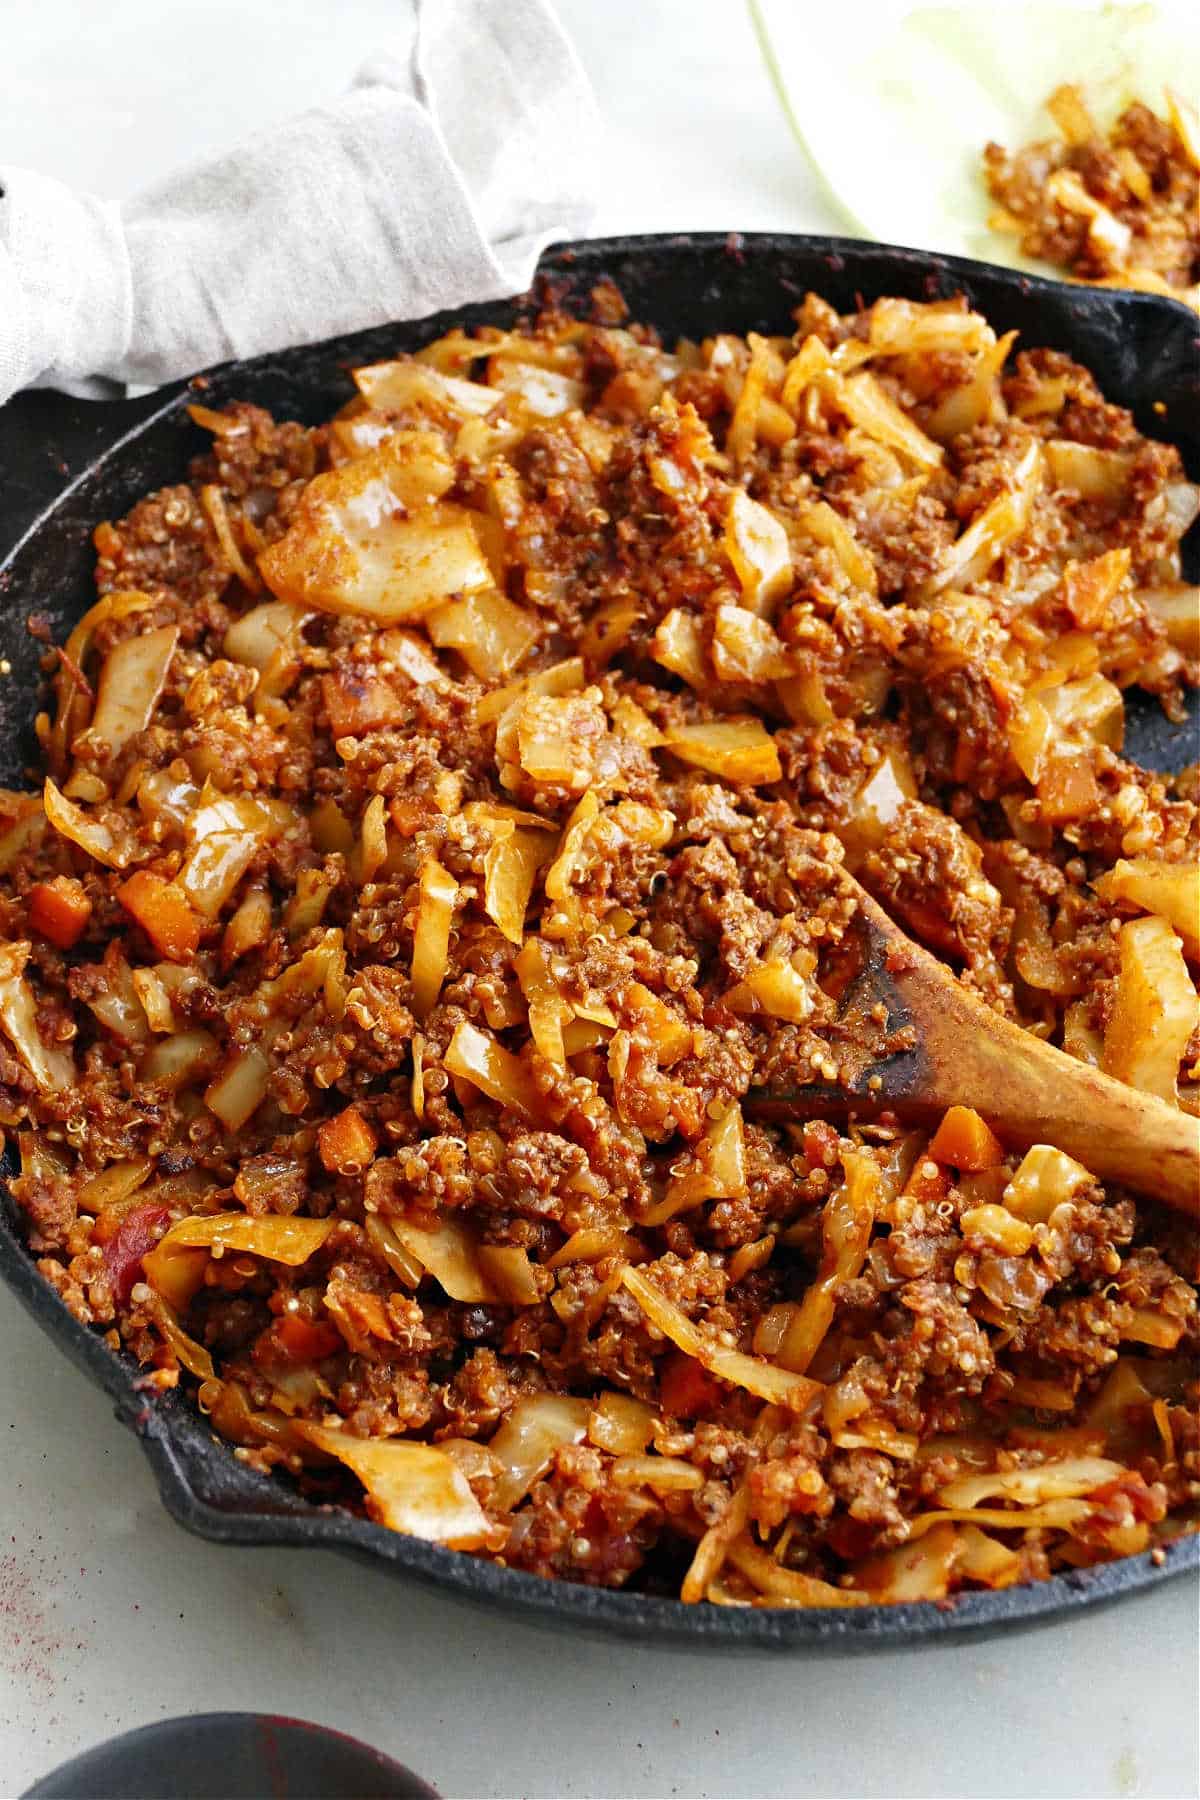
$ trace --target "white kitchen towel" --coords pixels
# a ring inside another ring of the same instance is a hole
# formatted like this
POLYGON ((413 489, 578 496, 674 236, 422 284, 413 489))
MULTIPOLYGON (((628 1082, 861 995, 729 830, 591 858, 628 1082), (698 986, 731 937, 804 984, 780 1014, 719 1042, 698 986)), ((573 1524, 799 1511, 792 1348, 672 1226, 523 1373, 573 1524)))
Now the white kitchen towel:
POLYGON ((0 402, 28 385, 54 386, 85 397, 109 396, 125 383, 155 384, 225 361, 524 290, 547 243, 585 231, 599 124, 586 76, 545 0, 397 0, 397 53, 374 57, 342 98, 261 133, 223 156, 175 174, 121 207, 36 173, 0 164, 0 402))

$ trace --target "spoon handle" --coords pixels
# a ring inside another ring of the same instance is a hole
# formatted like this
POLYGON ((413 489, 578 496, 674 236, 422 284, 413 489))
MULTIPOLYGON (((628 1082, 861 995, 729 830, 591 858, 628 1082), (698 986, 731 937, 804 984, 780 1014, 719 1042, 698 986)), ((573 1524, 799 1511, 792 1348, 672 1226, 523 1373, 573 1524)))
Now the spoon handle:
POLYGON ((916 946, 906 968, 890 970, 894 987, 918 1031, 923 1062, 922 1099, 939 1108, 957 1104, 974 1105, 1006 1139, 1022 1147, 1044 1141, 1072 1155, 1101 1180, 1112 1180, 1161 1200, 1191 1217, 1200 1218, 1200 1120, 1106 1075, 1003 1019, 916 946))

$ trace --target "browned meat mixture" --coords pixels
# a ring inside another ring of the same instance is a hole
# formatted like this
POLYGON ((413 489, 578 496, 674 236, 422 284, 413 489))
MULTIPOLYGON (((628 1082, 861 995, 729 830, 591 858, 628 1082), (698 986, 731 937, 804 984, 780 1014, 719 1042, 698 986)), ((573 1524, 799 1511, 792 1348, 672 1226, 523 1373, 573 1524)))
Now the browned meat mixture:
POLYGON ((1168 94, 1166 118, 1139 102, 1129 105, 1106 133, 1091 118, 1079 89, 1064 85, 1047 102, 1060 135, 1013 151, 989 142, 984 152, 984 180, 1001 210, 991 220, 993 227, 1017 235, 1024 254, 1054 263, 1079 280, 1165 293, 1200 308, 1200 125, 1193 111, 1174 94, 1168 94))
POLYGON ((810 295, 790 337, 720 336, 665 353, 649 330, 611 324, 546 317, 530 332, 452 333, 414 357, 356 371, 358 398, 314 431, 244 406, 193 413, 213 439, 189 478, 97 530, 99 600, 48 664, 55 699, 40 721, 45 789, 0 800, 0 1117, 20 1146, 16 1191, 39 1267, 74 1313, 139 1358, 153 1387, 188 1386, 239 1457, 386 1524, 543 1575, 737 1605, 853 1605, 1006 1585, 1154 1546, 1187 1527, 1200 1495, 1195 1231, 1049 1145, 1014 1154, 992 1132, 986 1093, 929 1132, 890 1118, 771 1127, 756 1117, 754 1091, 898 1048, 844 1004, 856 933, 843 867, 998 1012, 1173 1105, 1197 1108, 1197 813, 1194 778, 1175 786, 1122 760, 1123 688, 1137 682, 1175 709, 1199 651, 1196 594, 1180 581, 1179 544, 1199 501, 1173 450, 1144 438, 1065 355, 1015 348, 962 304, 885 300, 844 319, 810 295))

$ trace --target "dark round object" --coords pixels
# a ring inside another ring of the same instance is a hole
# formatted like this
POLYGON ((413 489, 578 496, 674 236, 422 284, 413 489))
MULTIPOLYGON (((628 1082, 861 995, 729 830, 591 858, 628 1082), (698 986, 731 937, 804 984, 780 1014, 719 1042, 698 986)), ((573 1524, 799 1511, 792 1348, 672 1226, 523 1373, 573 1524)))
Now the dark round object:
POLYGON ((342 1733, 303 1720, 257 1713, 209 1713, 164 1720, 126 1733, 81 1753, 27 1790, 24 1800, 167 1800, 437 1800, 436 1790, 383 1754, 342 1733))
MULTIPOLYGON (((0 544, 14 546, 0 564, 0 654, 12 671, 0 684, 0 784, 21 787, 37 754, 32 728, 44 644, 29 636, 24 621, 36 612, 59 643, 92 600, 92 529, 102 519, 119 517, 150 490, 186 478, 188 462, 210 442, 185 412, 189 400, 219 408, 239 398, 284 417, 318 424, 352 396, 349 368, 415 350, 453 326, 510 325, 548 303, 586 317, 598 282, 615 282, 633 318, 656 326, 666 341, 722 331, 787 332, 806 291, 816 290, 843 312, 885 294, 924 302, 961 293, 1000 331, 1019 330, 1021 346, 1065 350, 1090 368, 1109 401, 1129 408, 1146 434, 1178 446, 1192 479, 1200 478, 1200 326, 1184 304, 1149 294, 1046 281, 985 263, 840 238, 730 233, 624 237, 559 246, 545 255, 533 293, 230 364, 132 401, 98 404, 44 392, 22 394, 0 410, 0 544)), ((687 1647, 755 1651, 818 1647, 824 1654, 989 1633, 1000 1627, 1042 1621, 1137 1592, 1200 1565, 1200 1537, 1192 1535, 1149 1553, 1005 1590, 968 1592, 946 1601, 836 1609, 724 1608, 542 1579, 388 1530, 335 1508, 312 1506, 281 1478, 261 1477, 236 1460, 183 1393, 154 1397, 141 1387, 137 1365, 75 1320, 35 1267, 0 1179, 0 1276, 59 1346, 107 1393, 143 1445, 170 1513, 189 1529, 215 1542, 333 1547, 373 1567, 547 1624, 687 1647)), ((1176 770, 1196 757, 1196 695, 1184 724, 1172 725, 1151 696, 1128 694, 1125 754, 1149 768, 1176 770)), ((1185 572, 1195 581, 1200 527, 1185 545, 1185 572)))

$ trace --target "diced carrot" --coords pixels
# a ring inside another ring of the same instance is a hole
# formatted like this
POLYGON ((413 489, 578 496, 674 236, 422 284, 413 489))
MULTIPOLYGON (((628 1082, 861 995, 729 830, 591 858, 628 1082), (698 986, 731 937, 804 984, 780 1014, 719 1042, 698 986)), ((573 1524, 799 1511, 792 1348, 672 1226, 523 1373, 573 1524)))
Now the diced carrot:
POLYGON ((663 1410, 670 1415, 683 1418, 695 1418, 713 1410, 719 1405, 722 1397, 722 1385, 698 1361, 683 1352, 674 1352, 664 1362, 660 1379, 660 1394, 663 1410))
POLYGON ((297 1313, 285 1313, 275 1324, 270 1334, 274 1341, 273 1346, 278 1348, 287 1360, 297 1363, 310 1363, 324 1359, 344 1347, 341 1335, 331 1324, 310 1322, 297 1313))
POLYGON ((59 876, 48 882, 37 883, 32 889, 29 898, 29 918, 32 929, 48 941, 65 950, 72 948, 85 929, 92 912, 92 905, 79 881, 71 877, 59 876))
POLYGON ((948 1109, 925 1153, 935 1162, 951 1166, 965 1173, 978 1173, 1000 1165, 1004 1158, 1004 1151, 997 1138, 977 1112, 970 1107, 955 1105, 948 1109))
POLYGON ((139 870, 121 885, 115 896, 145 932, 160 954, 174 961, 186 961, 195 954, 204 924, 178 887, 147 871, 139 870))
POLYGON ((318 1150, 324 1166, 329 1173, 357 1173, 370 1163, 378 1144, 376 1133, 357 1107, 352 1104, 335 1117, 324 1122, 318 1131, 318 1150))

